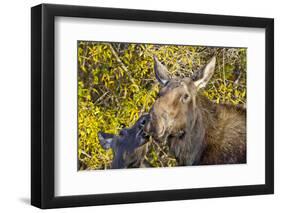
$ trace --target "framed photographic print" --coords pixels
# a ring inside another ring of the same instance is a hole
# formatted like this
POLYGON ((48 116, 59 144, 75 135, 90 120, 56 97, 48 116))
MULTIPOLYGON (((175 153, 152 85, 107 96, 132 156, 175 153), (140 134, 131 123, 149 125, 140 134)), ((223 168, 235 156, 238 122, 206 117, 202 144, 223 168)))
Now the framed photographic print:
POLYGON ((144 202, 268 194, 274 193, 274 19, 246 17, 108 8, 43 4, 31 8, 31 42, 32 57, 31 76, 32 87, 31 194, 31 204, 40 208, 51 208, 144 202))

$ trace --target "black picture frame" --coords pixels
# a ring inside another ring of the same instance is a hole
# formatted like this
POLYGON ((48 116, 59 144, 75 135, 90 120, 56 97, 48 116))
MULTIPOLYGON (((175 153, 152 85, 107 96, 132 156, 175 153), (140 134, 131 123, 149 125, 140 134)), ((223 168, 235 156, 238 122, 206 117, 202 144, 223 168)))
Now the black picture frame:
POLYGON ((147 202, 206 198, 215 198, 219 197, 270 194, 274 193, 274 20, 269 18, 262 18, 231 16, 201 14, 170 12, 107 8, 97 7, 73 6, 46 4, 42 4, 31 8, 31 103, 31 204, 43 209, 50 208, 69 207, 127 203, 147 202), (131 20, 136 21, 174 23, 191 24, 261 28, 265 29, 266 34, 265 63, 266 79, 265 77, 266 101, 265 112, 266 116, 265 155, 265 184, 257 185, 236 186, 192 189, 187 189, 156 191, 105 194, 64 196, 56 197, 54 194, 55 184, 54 180, 55 176, 54 163, 55 108, 54 61, 55 57, 54 36, 54 21, 57 16, 69 17, 92 18, 119 20, 131 20))

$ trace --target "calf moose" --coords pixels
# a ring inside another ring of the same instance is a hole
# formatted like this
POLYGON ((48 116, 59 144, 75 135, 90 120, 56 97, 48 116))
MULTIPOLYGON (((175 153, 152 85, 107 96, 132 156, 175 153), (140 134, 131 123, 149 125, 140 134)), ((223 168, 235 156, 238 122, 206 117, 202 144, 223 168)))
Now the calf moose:
POLYGON ((149 121, 145 123, 144 131, 153 137, 155 141, 167 143, 171 152, 175 155, 178 165, 200 165, 223 164, 246 163, 246 109, 242 107, 225 104, 215 104, 205 97, 200 89, 205 87, 215 71, 216 58, 214 56, 199 73, 195 73, 191 78, 187 77, 183 78, 169 78, 167 68, 154 57, 154 69, 157 79, 163 87, 161 89, 156 100, 151 109, 149 121))
POLYGON ((130 128, 125 128, 120 131, 119 135, 115 135, 106 133, 99 132, 98 135, 99 141, 102 147, 106 150, 110 148, 113 150, 114 157, 111 166, 112 169, 126 168, 130 168, 149 167, 148 163, 144 159, 147 149, 148 135, 144 134, 143 128, 147 120, 149 115, 147 114, 140 117, 136 123, 130 128))

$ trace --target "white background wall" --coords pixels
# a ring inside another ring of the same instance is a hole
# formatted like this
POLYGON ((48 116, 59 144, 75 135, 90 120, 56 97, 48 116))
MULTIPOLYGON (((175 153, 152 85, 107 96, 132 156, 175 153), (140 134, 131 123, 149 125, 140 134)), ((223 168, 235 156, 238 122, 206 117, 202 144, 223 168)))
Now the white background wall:
MULTIPOLYGON (((1 161, 0 180, 0 212, 38 212, 39 210, 29 205, 30 189, 30 7, 43 2, 35 0, 25 1, 7 0, 1 2, 0 11, 1 18, 0 23, 1 28, 0 37, 1 46, 0 55, 1 66, 0 67, 0 89, 1 99, 0 110, 1 140, 0 157, 1 161)), ((206 199, 187 201, 160 202, 154 203, 118 205, 50 210, 56 212, 111 212, 115 211, 124 213, 133 211, 144 212, 152 211, 163 212, 169 212, 173 211, 184 212, 236 212, 277 212, 281 207, 281 170, 280 166, 281 158, 280 143, 280 110, 281 104, 280 93, 281 87, 276 83, 281 80, 281 76, 279 71, 281 67, 280 61, 281 53, 280 41, 281 33, 281 19, 280 6, 277 1, 268 0, 266 1, 249 1, 241 0, 225 1, 215 0, 209 1, 195 0, 191 1, 185 0, 160 1, 144 0, 140 1, 124 0, 98 0, 83 0, 77 1, 73 0, 65 1, 67 0, 51 1, 45 0, 44 3, 76 4, 94 6, 117 7, 158 10, 165 10, 187 12, 234 15, 268 17, 275 18, 275 92, 275 173, 275 195, 255 196, 230 198, 206 199)))

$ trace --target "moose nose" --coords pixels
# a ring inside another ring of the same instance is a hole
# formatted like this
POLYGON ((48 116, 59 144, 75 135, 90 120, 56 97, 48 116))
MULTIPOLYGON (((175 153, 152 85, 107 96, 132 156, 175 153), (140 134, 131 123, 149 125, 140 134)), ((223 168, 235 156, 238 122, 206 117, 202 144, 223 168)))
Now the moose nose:
POLYGON ((140 123, 140 126, 143 127, 145 125, 146 121, 146 120, 147 119, 143 118, 140 123))
POLYGON ((147 133, 143 131, 142 134, 143 139, 144 138, 148 138, 149 136, 147 133))
POLYGON ((144 114, 146 115, 143 115, 140 121, 140 126, 143 127, 146 125, 149 119, 149 114, 144 114))

